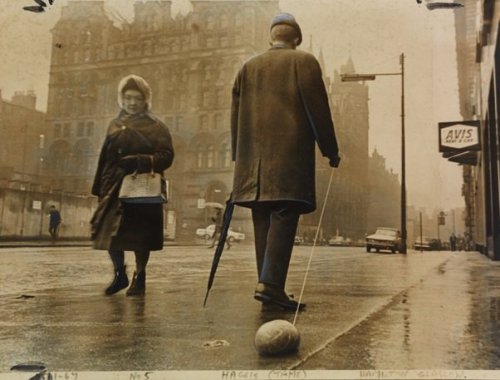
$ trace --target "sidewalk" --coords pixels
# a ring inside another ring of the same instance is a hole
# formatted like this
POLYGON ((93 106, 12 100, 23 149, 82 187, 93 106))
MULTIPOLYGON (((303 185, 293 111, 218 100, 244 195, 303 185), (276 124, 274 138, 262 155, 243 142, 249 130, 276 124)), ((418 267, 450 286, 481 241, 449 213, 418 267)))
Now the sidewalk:
MULTIPOLYGON (((389 369, 463 370, 500 368, 500 264, 473 252, 410 252, 406 255, 365 253, 362 248, 317 247, 303 296, 308 308, 298 315, 296 325, 302 337, 298 353, 277 358, 259 356, 253 346, 254 333, 263 323, 275 319, 293 320, 293 314, 263 311, 252 295, 256 281, 253 249, 249 246, 236 246, 224 253, 206 308, 202 307, 213 251, 202 247, 167 247, 163 252, 152 255, 148 272, 148 288, 145 298, 126 297, 122 292, 108 298, 101 294, 111 277, 108 259, 105 254, 86 248, 39 249, 34 255, 27 249, 0 254, 0 273, 11 287, 0 290, 1 319, 0 372, 9 372, 12 365, 35 361, 44 363, 52 371, 135 371, 140 370, 173 371, 210 370, 273 371, 318 371, 389 369)), ((298 297, 311 247, 297 247, 292 260, 287 289, 298 297)), ((133 270, 133 256, 127 256, 129 271, 133 270)))
MULTIPOLYGON (((5 248, 37 247, 91 247, 93 242, 89 239, 59 239, 54 241, 46 239, 47 240, 0 240, 0 249, 5 248)), ((183 245, 175 241, 164 241, 164 246, 172 246, 183 245)), ((204 242, 200 241, 201 242, 195 242, 185 245, 204 245, 204 242)))

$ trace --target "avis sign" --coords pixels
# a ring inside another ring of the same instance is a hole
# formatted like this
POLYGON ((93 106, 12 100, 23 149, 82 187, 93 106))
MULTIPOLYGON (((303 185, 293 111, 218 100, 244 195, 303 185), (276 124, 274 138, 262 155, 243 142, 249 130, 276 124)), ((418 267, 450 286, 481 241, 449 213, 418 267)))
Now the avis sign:
POLYGON ((447 122, 439 123, 439 152, 450 152, 465 151, 480 150, 479 131, 479 121, 462 121, 458 122, 447 122))

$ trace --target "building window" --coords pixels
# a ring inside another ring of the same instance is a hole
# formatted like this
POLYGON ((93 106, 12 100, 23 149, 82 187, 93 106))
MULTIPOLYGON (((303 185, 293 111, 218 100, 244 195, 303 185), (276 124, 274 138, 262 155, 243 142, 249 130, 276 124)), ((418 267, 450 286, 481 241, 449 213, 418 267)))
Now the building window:
POLYGON ((222 14, 220 17, 220 28, 223 29, 228 27, 228 18, 227 14, 222 14))
POLYGON ((230 147, 228 143, 224 143, 221 145, 220 154, 220 160, 221 158, 220 166, 224 168, 229 168, 231 164, 231 152, 230 147))
POLYGON ((215 156, 215 152, 213 144, 208 147, 207 154, 207 168, 213 168, 214 166, 215 156))
POLYGON ((153 46, 151 41, 149 40, 148 40, 144 42, 144 55, 149 55, 153 54, 153 46))
POLYGON ((205 67, 204 72, 204 81, 210 81, 212 77, 212 67, 209 65, 205 67))
POLYGON ((215 116, 214 125, 214 129, 218 130, 221 129, 222 129, 222 124, 223 122, 222 115, 218 114, 216 115, 215 116))
POLYGON ((173 97, 174 97, 172 93, 171 92, 167 92, 165 98, 165 108, 166 110, 171 111, 173 108, 173 97))
POLYGON ((84 122, 78 122, 77 129, 77 137, 82 137, 84 134, 85 125, 84 122))
POLYGON ((196 149, 196 167, 200 169, 204 167, 205 150, 204 149, 203 145, 199 144, 196 149))
POLYGON ((57 123, 55 124, 54 125, 54 134, 55 138, 57 138, 61 137, 61 125, 57 123))
POLYGON ((210 107, 211 103, 211 93, 208 91, 204 91, 202 95, 202 106, 205 107, 210 107))
POLYGON ((180 103, 179 101, 180 110, 185 111, 187 108, 187 98, 186 94, 181 94, 180 97, 180 103))
POLYGON ((206 26, 207 30, 211 30, 215 28, 215 18, 212 14, 208 14, 206 20, 206 26))
POLYGON ((208 48, 212 48, 216 47, 215 38, 213 37, 207 37, 206 40, 206 47, 208 48))
POLYGON ((66 123, 64 124, 63 133, 63 137, 67 138, 71 136, 71 125, 70 123, 66 123))
POLYGON ((110 61, 111 60, 115 58, 115 50, 114 46, 109 46, 107 50, 107 57, 110 61))
POLYGON ((237 45, 241 44, 243 40, 242 41, 242 36, 240 32, 236 32, 234 35, 234 43, 237 45))
POLYGON ((237 28, 241 28, 243 25, 243 17, 241 13, 237 13, 234 20, 235 24, 236 29, 237 28))
POLYGON ((86 128, 85 135, 91 137, 89 136, 93 136, 94 132, 94 122, 87 122, 86 128))
POLYGON ((184 126, 184 118, 181 116, 177 116, 176 119, 175 130, 177 131, 181 130, 184 126))
POLYGON ((208 116, 206 115, 202 115, 200 118, 200 122, 199 129, 202 131, 207 131, 208 129, 208 116))
POLYGON ((216 93, 217 95, 217 106, 219 107, 223 107, 225 103, 226 97, 226 92, 222 89, 218 89, 216 93))
POLYGON ((165 122, 165 123, 168 128, 170 128, 174 127, 174 121, 172 116, 168 116, 164 118, 165 122))

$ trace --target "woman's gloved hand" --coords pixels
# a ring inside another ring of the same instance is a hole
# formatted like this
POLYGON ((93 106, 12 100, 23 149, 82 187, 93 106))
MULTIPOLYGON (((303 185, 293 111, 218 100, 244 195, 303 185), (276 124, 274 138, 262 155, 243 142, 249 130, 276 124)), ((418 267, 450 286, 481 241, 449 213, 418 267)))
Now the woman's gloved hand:
POLYGON ((122 157, 118 163, 118 166, 128 173, 132 173, 137 170, 138 170, 138 164, 139 164, 137 155, 128 155, 123 157, 122 157))

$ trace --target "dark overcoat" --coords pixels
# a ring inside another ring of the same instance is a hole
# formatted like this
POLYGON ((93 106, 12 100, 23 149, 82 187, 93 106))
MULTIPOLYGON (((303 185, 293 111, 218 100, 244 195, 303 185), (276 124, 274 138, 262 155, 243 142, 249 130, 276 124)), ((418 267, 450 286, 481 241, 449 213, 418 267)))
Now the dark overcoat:
POLYGON ((136 156, 138 173, 151 171, 151 156, 153 156, 154 172, 161 173, 172 165, 174 155, 174 151, 170 134, 168 128, 152 114, 147 112, 136 115, 128 115, 122 111, 117 118, 111 121, 101 151, 91 193, 99 197, 98 207, 91 220, 92 237, 94 249, 111 250, 160 250, 163 246, 163 204, 122 204, 118 198, 121 182, 128 171, 119 166, 120 158, 127 156, 136 156))
POLYGON ((315 191, 315 141, 324 157, 333 158, 338 155, 338 147, 326 91, 320 66, 314 56, 305 52, 280 46, 275 46, 267 51, 251 59, 244 64, 237 75, 233 88, 231 124, 232 140, 232 151, 235 167, 232 199, 234 203, 250 207, 254 201, 286 200, 299 202, 301 213, 313 212, 316 208, 315 191))

